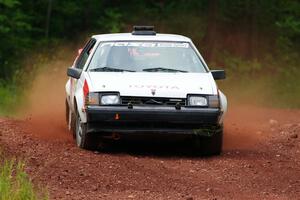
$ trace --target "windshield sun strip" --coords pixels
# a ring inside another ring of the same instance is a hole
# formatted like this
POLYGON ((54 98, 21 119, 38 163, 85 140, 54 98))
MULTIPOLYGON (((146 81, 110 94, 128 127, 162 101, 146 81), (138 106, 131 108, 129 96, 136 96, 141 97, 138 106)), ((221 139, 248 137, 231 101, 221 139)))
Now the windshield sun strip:
POLYGON ((203 59, 200 53, 196 48, 191 41, 175 41, 157 40, 108 40, 106 41, 98 41, 98 44, 95 44, 95 50, 94 50, 92 55, 90 55, 91 57, 88 61, 87 66, 86 66, 84 71, 88 72, 87 71, 89 70, 90 64, 94 56, 96 51, 102 43, 113 42, 157 42, 174 43, 188 43, 190 48, 193 50, 200 61, 203 67, 207 74, 209 71, 208 67, 207 65, 203 59))

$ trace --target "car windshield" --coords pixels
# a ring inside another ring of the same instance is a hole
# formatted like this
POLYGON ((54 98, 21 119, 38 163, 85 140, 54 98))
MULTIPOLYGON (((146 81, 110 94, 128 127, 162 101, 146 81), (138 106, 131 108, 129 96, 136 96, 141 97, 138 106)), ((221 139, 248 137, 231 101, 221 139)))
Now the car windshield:
POLYGON ((96 50, 87 70, 97 72, 108 72, 115 71, 124 72, 122 71, 131 72, 171 72, 182 73, 189 72, 202 73, 206 71, 200 59, 188 42, 146 42, 134 41, 132 42, 106 42, 100 43, 96 50))

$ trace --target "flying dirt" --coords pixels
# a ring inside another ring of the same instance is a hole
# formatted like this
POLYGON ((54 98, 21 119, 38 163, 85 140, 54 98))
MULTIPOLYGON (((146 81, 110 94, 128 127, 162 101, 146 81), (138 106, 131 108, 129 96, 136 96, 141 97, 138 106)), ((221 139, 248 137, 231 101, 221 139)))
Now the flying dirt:
MULTIPOLYGON (((64 106, 65 98, 64 86, 67 78, 66 70, 76 55, 69 50, 65 50, 63 56, 58 57, 41 70, 33 83, 28 96, 28 102, 20 111, 17 119, 5 118, 0 119, 0 144, 7 155, 20 157, 26 161, 26 170, 35 184, 44 186, 49 190, 50 199, 215 199, 299 199, 300 193, 300 110, 276 109, 260 107, 243 102, 229 106, 225 127, 224 151, 221 156, 211 157, 197 157, 187 150, 188 143, 172 143, 168 141, 152 141, 148 142, 134 141, 129 144, 113 145, 114 150, 106 153, 87 151, 77 148, 67 128, 65 120, 65 110, 64 106)), ((229 93, 229 103, 232 97, 229 93)))

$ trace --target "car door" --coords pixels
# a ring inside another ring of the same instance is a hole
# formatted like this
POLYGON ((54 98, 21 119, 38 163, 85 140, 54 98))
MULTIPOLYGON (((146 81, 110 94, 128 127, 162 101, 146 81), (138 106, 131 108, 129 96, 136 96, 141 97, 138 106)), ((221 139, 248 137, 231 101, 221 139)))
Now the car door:
MULTIPOLYGON (((96 44, 96 40, 93 38, 91 38, 87 43, 76 60, 74 65, 73 67, 83 70, 86 63, 90 55, 91 51, 95 45, 96 44)), ((70 94, 72 106, 74 109, 74 98, 76 89, 79 89, 83 87, 83 85, 82 78, 78 79, 71 78, 70 81, 70 94)))

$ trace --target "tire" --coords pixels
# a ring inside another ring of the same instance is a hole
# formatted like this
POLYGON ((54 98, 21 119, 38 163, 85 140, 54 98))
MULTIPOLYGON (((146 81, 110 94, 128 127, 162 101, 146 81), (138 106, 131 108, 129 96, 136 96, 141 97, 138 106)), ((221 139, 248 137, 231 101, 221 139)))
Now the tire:
POLYGON ((85 123, 81 123, 81 120, 79 115, 77 112, 76 116, 76 120, 75 137, 77 146, 83 149, 90 150, 96 150, 98 145, 98 142, 96 136, 92 135, 87 133, 87 127, 85 123))
POLYGON ((70 130, 74 140, 75 138, 76 140, 76 114, 72 113, 71 114, 71 120, 70 124, 71 122, 70 126, 70 130))
POLYGON ((208 156, 219 155, 221 154, 223 145, 223 127, 221 127, 213 136, 207 137, 201 136, 203 137, 197 137, 195 143, 195 148, 198 156, 199 155, 208 156))

